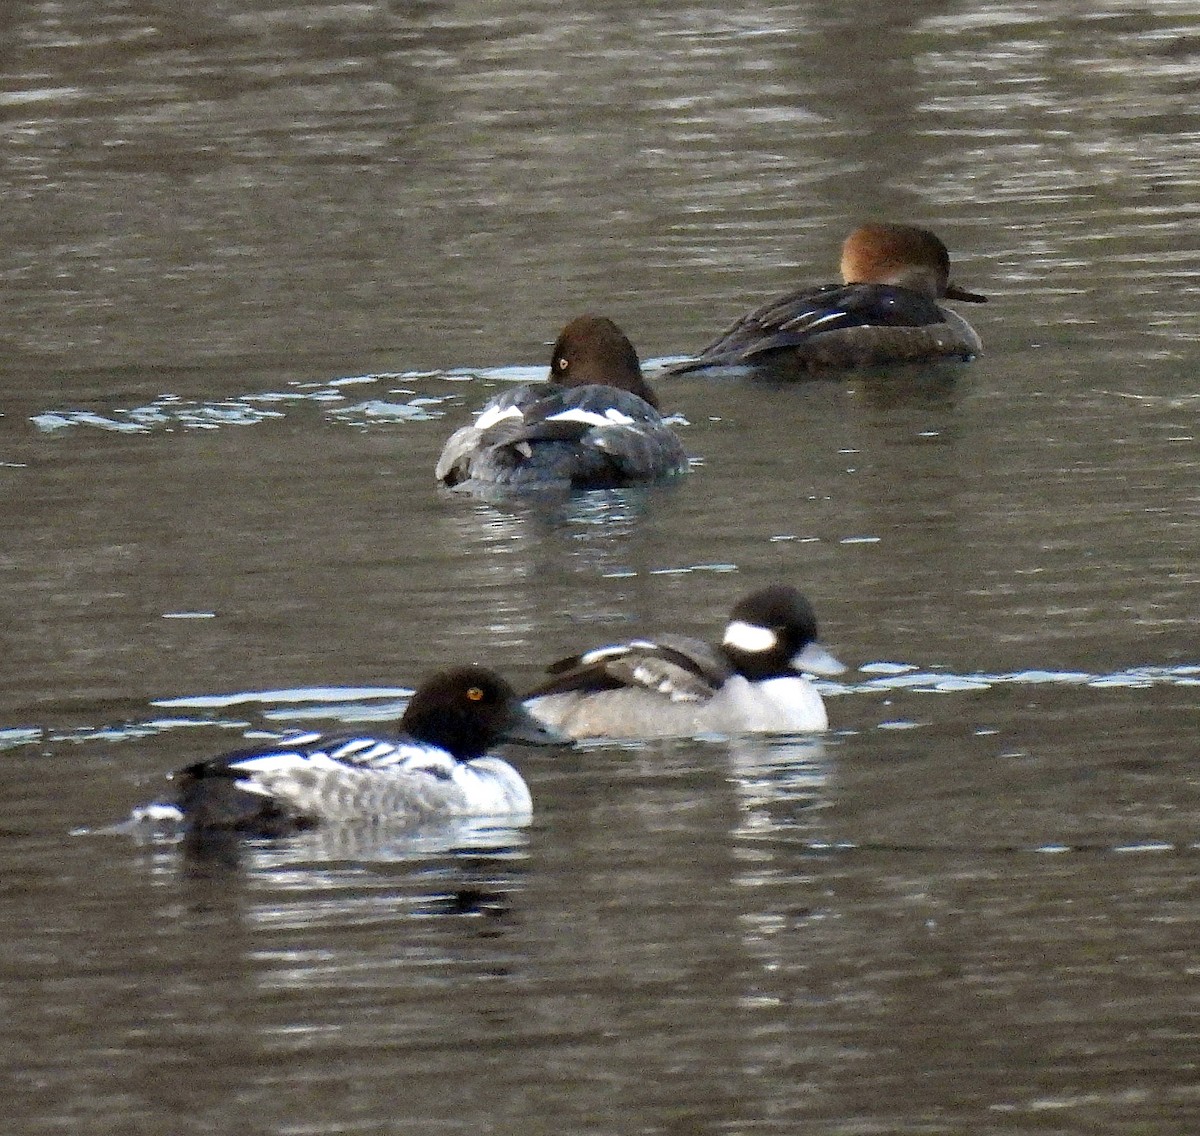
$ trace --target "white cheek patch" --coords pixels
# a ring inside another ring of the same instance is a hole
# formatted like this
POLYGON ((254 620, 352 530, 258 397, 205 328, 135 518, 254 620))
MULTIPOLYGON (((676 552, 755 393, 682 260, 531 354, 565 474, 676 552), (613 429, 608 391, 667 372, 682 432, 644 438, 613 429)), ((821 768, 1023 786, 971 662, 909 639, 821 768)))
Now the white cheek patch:
POLYGON ((487 408, 481 412, 475 423, 477 430, 486 430, 500 422, 514 418, 521 419, 523 415, 521 409, 515 406, 487 408))
POLYGON ((778 648, 778 638, 774 631, 766 628, 736 619, 727 625, 722 643, 725 646, 748 653, 764 653, 778 648))

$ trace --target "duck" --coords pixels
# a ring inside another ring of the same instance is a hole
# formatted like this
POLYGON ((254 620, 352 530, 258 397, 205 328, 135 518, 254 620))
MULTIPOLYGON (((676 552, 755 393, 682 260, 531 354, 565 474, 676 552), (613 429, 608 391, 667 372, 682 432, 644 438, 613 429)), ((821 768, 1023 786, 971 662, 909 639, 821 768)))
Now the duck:
POLYGON ((533 802, 526 782, 512 765, 487 751, 501 740, 540 745, 570 745, 570 740, 531 717, 511 685, 493 670, 467 665, 437 673, 418 686, 392 736, 310 733, 196 762, 171 775, 179 789, 174 803, 147 805, 133 811, 132 824, 181 825, 187 831, 226 831, 269 837, 290 835, 322 826, 361 822, 422 824, 467 817, 529 818, 533 802))
POLYGON ((843 283, 799 290, 776 297, 741 318, 692 358, 669 367, 672 374, 729 366, 770 366, 791 368, 803 375, 858 367, 952 359, 968 360, 982 352, 981 338, 966 319, 937 301, 947 299, 976 303, 988 302, 985 296, 961 288, 950 282, 950 255, 943 241, 930 230, 907 224, 872 222, 858 226, 843 242, 841 264, 843 283))
POLYGON ((446 442, 437 463, 434 476, 444 486, 470 492, 498 487, 516 491, 608 489, 654 482, 684 472, 689 464, 681 441, 660 414, 657 396, 644 377, 636 350, 621 329, 607 317, 583 314, 567 323, 553 346, 548 381, 520 385, 489 400, 473 424, 457 429, 446 442))
POLYGON ((805 674, 836 676, 847 669, 819 642, 816 618, 810 602, 794 586, 773 584, 745 596, 733 606, 720 643, 714 646, 686 636, 665 634, 599 647, 553 663, 546 669, 550 677, 526 694, 525 705, 538 720, 573 738, 664 738, 720 734, 821 732, 828 728, 828 716, 820 694, 805 674))

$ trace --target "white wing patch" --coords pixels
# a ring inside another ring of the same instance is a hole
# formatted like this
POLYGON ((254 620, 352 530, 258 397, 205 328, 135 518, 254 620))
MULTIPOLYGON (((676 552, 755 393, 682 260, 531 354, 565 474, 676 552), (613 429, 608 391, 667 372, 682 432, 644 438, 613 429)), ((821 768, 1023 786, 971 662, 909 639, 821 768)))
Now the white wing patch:
POLYGON ((263 775, 284 774, 304 769, 318 768, 327 770, 337 768, 338 763, 334 762, 327 754, 319 751, 311 752, 281 751, 251 756, 231 763, 229 767, 237 772, 252 775, 263 775))
POLYGON ((579 665, 590 665, 610 659, 615 659, 639 650, 656 652, 660 649, 659 644, 648 640, 634 640, 627 643, 596 648, 586 652, 579 656, 579 665))
POLYGON ((677 673, 678 668, 673 667, 669 670, 664 670, 661 665, 650 664, 638 665, 633 672, 633 678, 644 686, 660 694, 668 696, 671 702, 692 702, 699 701, 699 697, 695 692, 680 688, 676 683, 673 671, 677 673))
POLYGON ((363 750, 370 750, 382 744, 375 739, 369 738, 357 738, 346 742, 337 748, 329 751, 329 756, 337 760, 343 760, 351 757, 356 754, 360 755, 356 760, 362 759, 363 750))
POLYGON ((573 407, 552 415, 547 416, 547 421, 571 421, 591 426, 600 427, 618 425, 632 425, 636 420, 614 408, 609 408, 602 412, 587 410, 581 407, 573 407))
POLYGON ((812 320, 810 313, 806 313, 782 325, 785 330, 798 324, 802 324, 806 330, 811 331, 815 330, 823 324, 830 322, 838 322, 846 318, 846 313, 838 309, 812 320))
POLYGON ((393 764, 401 760, 400 751, 396 744, 369 738, 363 738, 350 741, 329 752, 329 757, 336 761, 351 763, 355 765, 369 765, 376 767, 393 764))
POLYGON ((488 429, 500 422, 512 418, 523 418, 523 413, 519 406, 505 406, 503 407, 485 407, 476 420, 475 425, 478 430, 483 431, 488 429))
POLYGON ((250 756, 232 763, 230 768, 249 777, 276 777, 299 773, 305 770, 327 772, 350 769, 389 771, 397 769, 416 769, 443 764, 442 758, 452 764, 455 760, 438 749, 411 743, 400 743, 372 738, 352 738, 340 742, 328 750, 319 749, 274 751, 250 756))

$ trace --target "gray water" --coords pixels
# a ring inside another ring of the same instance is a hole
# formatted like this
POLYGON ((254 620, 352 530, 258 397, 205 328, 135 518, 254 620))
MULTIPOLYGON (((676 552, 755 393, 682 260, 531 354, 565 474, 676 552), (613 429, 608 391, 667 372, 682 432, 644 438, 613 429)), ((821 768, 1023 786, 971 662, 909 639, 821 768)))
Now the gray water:
POLYGON ((1200 195, 1200 7, 1193 3, 806 5, 331 4, 14 1, 0 9, 0 279, 4 283, 0 468, 5 504, 0 672, 0 1002, 7 1133, 894 1134, 1195 1133, 1200 1124, 1196 762, 1200 195), (814 600, 825 641, 852 670, 824 688, 833 729, 823 740, 702 741, 512 753, 532 786, 537 816, 527 831, 422 838, 332 833, 242 847, 214 864, 95 832, 165 790, 170 768, 294 726, 391 722, 419 677, 448 662, 485 661, 527 686, 551 658, 647 626, 712 637, 737 596, 774 580, 795 583, 814 600), (584 496, 555 507, 490 505, 437 493, 430 474, 442 439, 503 383, 542 374, 561 323, 589 309, 616 318, 648 361, 685 354, 772 292, 833 277, 841 236, 867 216, 930 224, 950 245, 959 282, 992 298, 969 312, 986 349, 971 365, 907 369, 797 385, 690 377, 660 382, 695 466, 676 487, 584 496))

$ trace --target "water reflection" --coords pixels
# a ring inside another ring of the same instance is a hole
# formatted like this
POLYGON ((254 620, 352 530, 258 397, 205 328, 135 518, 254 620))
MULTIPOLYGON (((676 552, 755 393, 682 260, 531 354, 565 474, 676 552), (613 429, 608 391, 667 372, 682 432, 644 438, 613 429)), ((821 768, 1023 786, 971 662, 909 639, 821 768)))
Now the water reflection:
POLYGON ((312 831, 266 843, 248 839, 241 833, 225 830, 191 830, 143 824, 126 829, 136 840, 177 845, 189 868, 252 868, 255 872, 294 870, 309 865, 329 865, 341 862, 384 863, 424 860, 438 856, 468 857, 485 854, 497 860, 517 858, 529 839, 524 830, 529 820, 514 822, 485 817, 473 817, 431 824, 416 824, 378 819, 353 823, 324 824, 312 831))
POLYGON ((728 741, 730 776, 736 788, 739 811, 739 821, 730 834, 734 840, 789 835, 794 839, 802 836, 813 843, 817 843, 820 821, 818 810, 829 807, 834 790, 834 765, 825 740, 819 737, 786 737, 744 736, 728 741))
MULTIPOLYGON (((110 1036, 140 1017, 139 1038, 157 1062, 197 1071, 179 1097, 193 1118, 220 1117, 231 1099, 268 1108, 298 1125, 331 1109, 348 1108, 347 1093, 374 1102, 390 1098, 389 1088, 446 1061, 451 1050, 470 1045, 476 1051, 508 1033, 524 991, 522 945, 513 938, 521 923, 523 858, 474 852, 371 862, 334 861, 315 866, 310 857, 326 855, 298 841, 247 845, 241 872, 227 872, 152 850, 145 863, 152 882, 147 922, 155 928, 156 952, 171 957, 174 972, 152 995, 137 999, 103 1030, 110 1036), (330 1068, 363 1049, 376 1056, 348 1082, 343 1071, 333 1080, 330 1068)), ((126 1067, 125 1080, 135 1093, 143 1093, 139 1071, 126 1067)), ((116 1108, 112 1094, 100 1094, 100 1108, 116 1108)))
POLYGON ((655 515, 671 508, 671 487, 660 487, 594 491, 538 501, 477 502, 447 493, 449 507, 437 523, 448 531, 455 552, 464 561, 465 587, 484 590, 491 599, 483 632, 491 642, 537 642, 536 655, 546 661, 553 657, 545 648, 546 631, 565 625, 614 628, 648 620, 655 607, 650 575, 658 563, 653 528, 655 515))
POLYGON ((1194 1111, 1195 823, 1195 240, 1200 163, 1195 127, 1196 19, 1189 5, 1015 5, 794 6, 401 6, 245 0, 241 5, 62 2, 0 4, 4 396, 0 470, 6 495, 2 765, 6 1102, 12 1127, 31 1131, 312 1130, 785 1132, 1178 1129, 1194 1111), (391 687, 395 711, 408 684, 450 658, 482 658, 524 677, 605 630, 635 624, 709 635, 737 593, 778 578, 812 591, 829 640, 850 660, 901 660, 828 693, 835 730, 820 753, 712 742, 592 750, 524 763, 538 802, 536 824, 498 854, 474 847, 240 845, 236 870, 194 864, 179 850, 62 834, 124 814, 168 770, 292 712, 387 713, 385 696, 149 711, 151 701, 181 694, 391 687), (681 353, 768 294, 828 275, 847 224, 870 215, 936 225, 993 301, 979 360, 956 370, 786 388, 748 382, 663 384, 704 466, 667 494, 547 516, 437 498, 429 481, 451 407, 477 405, 496 365, 542 364, 546 329, 587 308, 613 312, 646 355, 681 353))

